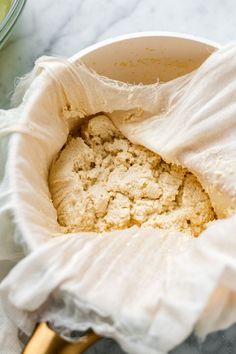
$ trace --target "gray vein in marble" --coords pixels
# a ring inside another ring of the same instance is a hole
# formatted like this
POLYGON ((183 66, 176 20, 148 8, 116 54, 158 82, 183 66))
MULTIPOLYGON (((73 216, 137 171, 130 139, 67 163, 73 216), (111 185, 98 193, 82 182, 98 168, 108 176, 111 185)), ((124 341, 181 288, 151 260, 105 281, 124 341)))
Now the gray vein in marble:
POLYGON ((136 0, 138 1, 134 1, 132 5, 128 10, 128 11, 118 13, 117 17, 114 18, 106 27, 105 31, 101 31, 97 33, 93 40, 89 45, 93 44, 95 42, 99 41, 100 39, 104 34, 107 28, 111 28, 115 25, 117 26, 122 21, 123 21, 131 16, 138 6, 140 2, 140 0, 136 0))

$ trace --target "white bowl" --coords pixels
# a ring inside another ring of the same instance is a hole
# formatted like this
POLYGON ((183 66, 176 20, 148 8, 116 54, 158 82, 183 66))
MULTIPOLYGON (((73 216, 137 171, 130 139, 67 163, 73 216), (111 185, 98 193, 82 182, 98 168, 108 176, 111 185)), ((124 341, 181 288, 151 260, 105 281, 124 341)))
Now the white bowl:
POLYGON ((220 48, 218 44, 209 40, 183 34, 163 32, 142 32, 118 37, 104 41, 89 47, 79 52, 71 58, 72 62, 82 58, 84 63, 100 74, 117 80, 133 83, 155 83, 158 79, 161 81, 167 81, 190 72, 197 67, 214 51, 220 48))
MULTIPOLYGON (((185 35, 157 32, 140 33, 119 37, 109 40, 100 43, 83 50, 69 59, 73 61, 81 60, 86 64, 100 74, 110 78, 132 83, 152 83, 158 80, 166 81, 187 73, 199 66, 209 55, 219 47, 217 44, 204 39, 200 39, 185 35)), ((26 245, 28 250, 31 251, 38 248, 39 243, 44 242, 44 236, 36 237, 34 230, 32 230, 33 221, 30 228, 27 218, 36 218, 36 214, 30 211, 30 216, 18 201, 27 199, 29 204, 33 203, 31 192, 23 193, 28 189, 24 186, 29 183, 27 177, 19 179, 18 175, 22 175, 22 171, 18 170, 18 163, 12 165, 11 177, 13 186, 17 186, 17 192, 15 189, 15 202, 14 213, 19 223, 19 230, 26 245)), ((25 138, 24 134, 17 134, 12 137, 11 144, 11 156, 14 161, 18 161, 18 156, 22 156, 27 161, 29 161, 28 150, 28 142, 25 138)), ((32 140, 32 149, 34 156, 38 156, 38 148, 37 141, 32 140)), ((37 102, 40 102, 40 92, 38 92, 37 102)), ((33 115, 28 115, 27 120, 32 119, 33 115)), ((30 182, 34 185, 34 179, 30 182)), ((37 224, 35 221, 35 226, 37 229, 37 224)), ((36 187, 32 185, 33 190, 36 187)))

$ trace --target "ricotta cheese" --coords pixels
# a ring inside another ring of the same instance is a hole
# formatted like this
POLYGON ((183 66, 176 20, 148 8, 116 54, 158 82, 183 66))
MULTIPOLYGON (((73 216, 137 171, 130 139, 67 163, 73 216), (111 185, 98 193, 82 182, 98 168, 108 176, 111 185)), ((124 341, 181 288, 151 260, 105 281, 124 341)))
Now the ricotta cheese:
POLYGON ((208 196, 194 175, 182 167, 167 163, 157 154, 139 145, 135 145, 125 138, 106 115, 98 115, 92 118, 85 120, 81 127, 79 137, 69 136, 67 143, 60 152, 52 166, 49 178, 49 183, 53 202, 56 209, 60 225, 64 227, 66 232, 92 231, 99 232, 128 228, 134 225, 142 227, 151 227, 165 229, 172 229, 198 236, 205 228, 208 222, 214 220, 215 215, 208 196))

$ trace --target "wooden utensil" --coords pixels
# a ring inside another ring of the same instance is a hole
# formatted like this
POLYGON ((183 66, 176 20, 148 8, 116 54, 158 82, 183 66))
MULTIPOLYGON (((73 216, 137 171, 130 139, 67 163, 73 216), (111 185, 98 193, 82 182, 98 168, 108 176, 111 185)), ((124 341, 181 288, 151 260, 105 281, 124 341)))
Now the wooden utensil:
POLYGON ((74 343, 70 343, 68 342, 51 329, 50 329, 46 323, 40 323, 36 328, 33 334, 22 353, 23 354, 79 354, 83 353, 96 342, 102 338, 96 334, 91 330, 89 330, 80 338, 78 342, 74 343))

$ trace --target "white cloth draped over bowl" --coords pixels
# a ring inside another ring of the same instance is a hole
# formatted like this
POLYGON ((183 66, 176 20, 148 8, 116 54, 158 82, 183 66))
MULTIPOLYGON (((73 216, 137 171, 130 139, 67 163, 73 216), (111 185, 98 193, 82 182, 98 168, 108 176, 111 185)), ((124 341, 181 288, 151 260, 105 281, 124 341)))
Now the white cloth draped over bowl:
POLYGON ((166 83, 159 83, 151 85, 129 85, 102 77, 86 68, 82 63, 64 59, 44 57, 37 61, 33 72, 19 83, 14 97, 20 106, 7 112, 0 111, 1 135, 13 133, 9 138, 7 164, 2 153, 1 161, 5 166, 1 181, 2 190, 0 215, 9 231, 0 230, 1 256, 5 249, 12 250, 7 253, 13 259, 19 257, 18 244, 24 247, 26 255, 2 282, 0 294, 7 314, 18 327, 29 334, 37 320, 50 320, 57 326, 72 329, 83 329, 91 327, 99 334, 115 338, 128 353, 147 354, 166 353, 184 340, 194 330, 202 337, 213 331, 226 328, 236 321, 236 215, 236 103, 236 46, 230 45, 214 53, 194 72, 166 83), (219 218, 225 218, 211 223, 198 239, 177 232, 154 229, 141 229, 137 228, 100 234, 84 232, 64 235, 59 225, 48 187, 48 172, 53 159, 66 141, 70 129, 83 118, 99 112, 106 112, 127 138, 156 152, 167 161, 184 166, 196 175, 208 193, 219 218), (5 212, 6 208, 12 217, 7 219, 5 212))

